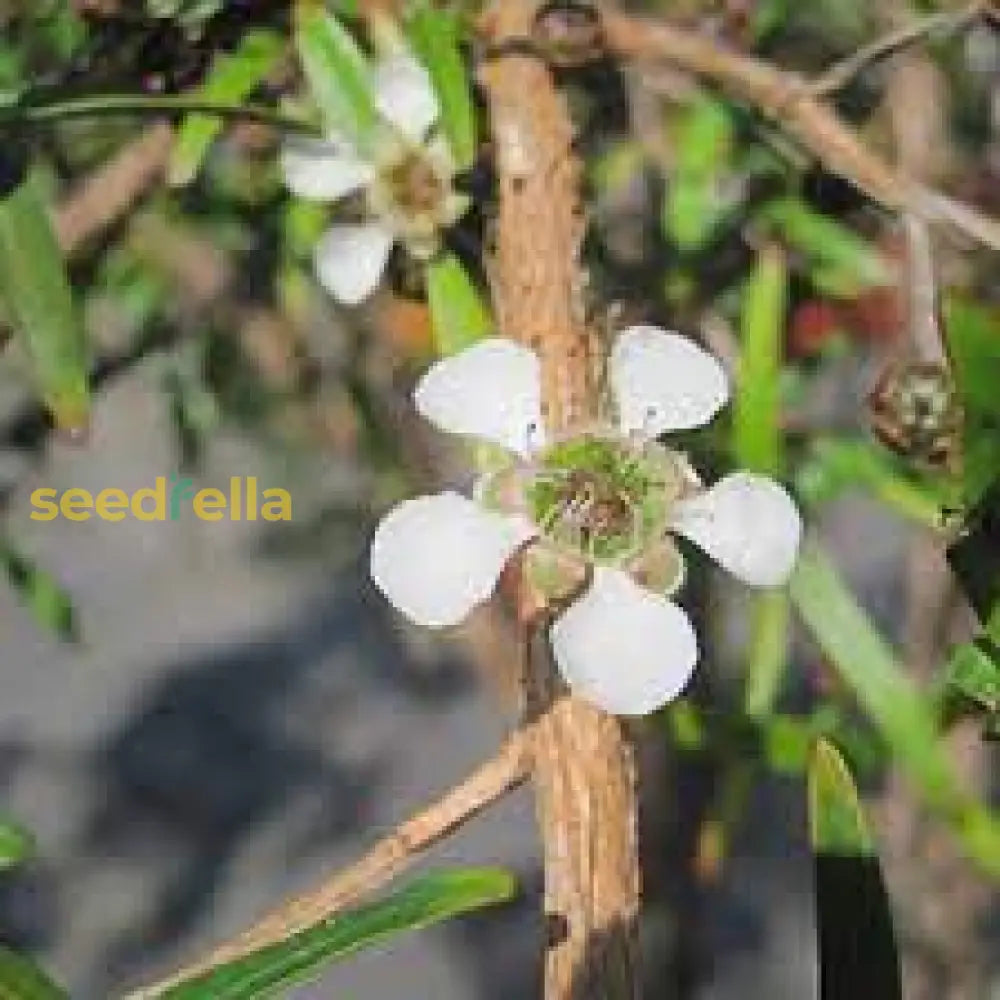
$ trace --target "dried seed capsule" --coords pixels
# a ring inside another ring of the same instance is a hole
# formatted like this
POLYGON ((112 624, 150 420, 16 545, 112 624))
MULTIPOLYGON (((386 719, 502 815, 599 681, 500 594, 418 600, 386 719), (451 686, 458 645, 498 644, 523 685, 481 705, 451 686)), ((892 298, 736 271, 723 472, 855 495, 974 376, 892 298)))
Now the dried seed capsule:
POLYGON ((891 364, 882 375, 868 398, 871 426, 874 433, 885 446, 912 461, 938 467, 948 466, 956 456, 962 423, 962 415, 953 381, 945 366, 933 363, 911 362, 891 364))

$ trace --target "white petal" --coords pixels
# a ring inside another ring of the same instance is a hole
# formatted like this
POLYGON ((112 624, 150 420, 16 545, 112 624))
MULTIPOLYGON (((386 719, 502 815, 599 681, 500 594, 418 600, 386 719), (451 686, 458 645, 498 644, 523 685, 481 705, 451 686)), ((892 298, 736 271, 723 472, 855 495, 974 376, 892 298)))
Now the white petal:
POLYGON ((374 75, 374 86, 376 105, 384 117, 401 132, 413 141, 422 141, 439 114, 439 103, 428 73, 411 55, 397 54, 386 59, 377 66, 374 75))
POLYGON ((679 606, 641 587, 620 571, 596 568, 592 588, 555 623, 552 630, 553 653, 562 675, 573 692, 611 713, 622 715, 645 715, 677 697, 689 681, 698 658, 697 638, 688 616, 679 606))
POLYGON ((505 563, 519 546, 531 536, 531 530, 519 520, 492 514, 459 494, 445 493, 408 500, 393 508, 379 524, 371 545, 370 564, 372 579, 393 605, 417 623, 432 628, 444 628, 458 623, 478 604, 490 598, 505 563))
POLYGON ((730 397, 725 371, 712 356, 685 337, 650 326, 637 326, 625 330, 615 340, 609 363, 609 375, 617 403, 622 430, 626 432, 638 431, 650 438, 662 433, 699 427, 709 422, 730 397))
POLYGON ((337 225, 330 228, 323 236, 316 248, 314 258, 318 278, 330 294, 345 304, 356 305, 366 298, 377 286, 385 269, 393 241, 393 234, 380 224, 371 223, 360 225, 337 225))
POLYGON ((418 411, 439 428, 450 433, 474 436, 500 445, 525 456, 542 444, 540 365, 537 357, 532 351, 505 338, 487 338, 457 354, 443 359, 430 368, 416 388, 415 401, 418 411))
POLYGON ((695 543, 727 570, 746 583, 755 586, 777 586, 785 582, 795 562, 802 531, 801 518, 793 500, 782 487, 770 479, 748 473, 736 473, 721 480, 708 491, 678 504, 672 528, 695 543))
POLYGON ((301 197, 318 200, 337 200, 371 183, 375 176, 374 167, 358 159, 350 148, 336 141, 299 137, 287 141, 282 145, 280 160, 286 185, 294 193, 301 197))

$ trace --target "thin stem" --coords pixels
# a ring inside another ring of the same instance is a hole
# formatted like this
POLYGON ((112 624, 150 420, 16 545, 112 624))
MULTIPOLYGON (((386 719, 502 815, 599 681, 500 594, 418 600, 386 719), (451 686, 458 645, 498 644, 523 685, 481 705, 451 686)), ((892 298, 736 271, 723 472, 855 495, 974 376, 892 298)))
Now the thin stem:
POLYGON ((70 98, 42 104, 19 102, 0 107, 0 124, 8 122, 25 122, 35 124, 44 124, 72 118, 113 115, 162 115, 166 113, 214 115, 225 119, 254 121, 270 125, 283 131, 309 135, 321 135, 316 126, 299 118, 294 118, 273 109, 265 107, 217 102, 177 95, 108 94, 70 98))
POLYGON ((136 138, 119 149, 113 157, 77 183, 58 207, 53 220, 61 248, 68 257, 96 234, 127 214, 162 177, 174 142, 172 127, 166 121, 160 121, 146 127, 136 138))
POLYGON ((159 982, 131 994, 126 1000, 153 1000, 180 983, 204 974, 221 965, 246 956, 261 948, 275 944, 333 914, 384 885, 416 859, 423 852, 525 781, 529 773, 529 747, 535 730, 529 725, 512 734, 495 755, 433 805, 401 824, 351 867, 336 874, 321 885, 275 909, 237 937, 216 947, 211 953, 159 982))
POLYGON ((658 22, 633 17, 610 10, 604 16, 605 35, 609 49, 624 60, 672 63, 711 82, 757 109, 819 161, 830 172, 848 180, 875 201, 896 214, 907 209, 930 223, 942 223, 987 246, 1000 249, 1000 222, 971 207, 918 183, 904 171, 897 169, 863 145, 856 132, 842 120, 831 107, 811 94, 809 83, 756 58, 722 48, 711 39, 658 22))
POLYGON ((861 71, 869 64, 887 56, 935 32, 954 32, 960 30, 972 21, 986 13, 984 0, 976 0, 960 11, 942 11, 901 27, 875 40, 834 65, 808 85, 807 90, 815 98, 827 97, 843 88, 861 71))

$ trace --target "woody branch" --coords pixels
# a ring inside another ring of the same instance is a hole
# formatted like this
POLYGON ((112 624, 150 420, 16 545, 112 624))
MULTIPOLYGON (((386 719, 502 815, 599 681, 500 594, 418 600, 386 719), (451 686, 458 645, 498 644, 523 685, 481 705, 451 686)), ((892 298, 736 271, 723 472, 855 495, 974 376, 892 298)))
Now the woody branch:
MULTIPOLYGON (((538 4, 525 0, 502 0, 492 6, 485 25, 493 53, 480 74, 487 93, 499 184, 496 257, 492 271, 492 291, 499 330, 532 348, 541 359, 544 415, 550 434, 577 428, 593 418, 602 361, 599 339, 584 320, 583 277, 579 255, 583 232, 579 164, 572 150, 572 130, 567 107, 544 62, 518 46, 530 37, 538 4)), ((528 656, 524 681, 525 710, 538 723, 533 745, 534 782, 545 869, 545 908, 550 931, 545 964, 546 1000, 633 1000, 639 995, 637 925, 640 898, 640 867, 637 840, 637 784, 634 746, 621 721, 565 694, 546 649, 541 656, 528 656)), ((521 620, 532 620, 539 609, 533 595, 521 589, 521 620)))

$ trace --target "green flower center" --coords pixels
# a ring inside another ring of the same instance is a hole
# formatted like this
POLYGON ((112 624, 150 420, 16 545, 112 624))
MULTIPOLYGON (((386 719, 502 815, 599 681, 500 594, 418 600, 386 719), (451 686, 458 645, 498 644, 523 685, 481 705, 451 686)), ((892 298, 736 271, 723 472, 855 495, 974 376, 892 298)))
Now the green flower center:
POLYGON ((682 458, 653 442, 641 445, 587 434, 553 446, 543 453, 527 484, 526 495, 529 515, 547 540, 560 549, 570 551, 598 563, 619 564, 643 551, 664 534, 673 505, 685 489, 685 467, 682 458))

